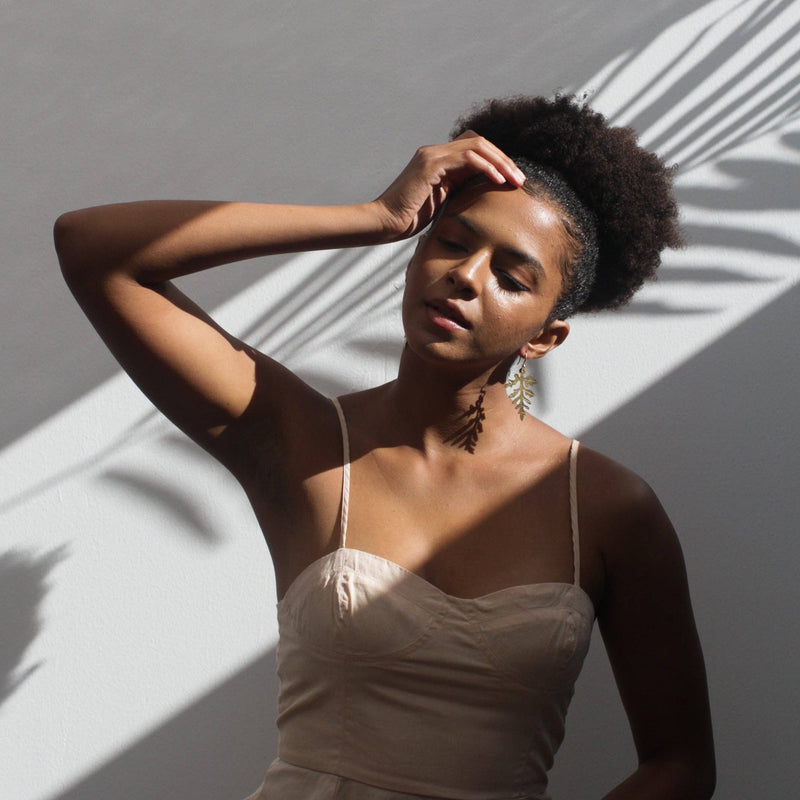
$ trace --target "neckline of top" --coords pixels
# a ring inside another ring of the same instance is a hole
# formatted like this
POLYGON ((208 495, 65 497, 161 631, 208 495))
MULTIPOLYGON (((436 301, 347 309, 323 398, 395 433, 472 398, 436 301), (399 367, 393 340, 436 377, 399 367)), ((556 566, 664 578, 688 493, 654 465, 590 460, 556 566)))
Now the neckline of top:
POLYGON ((501 596, 547 589, 557 589, 566 593, 570 590, 575 590, 578 597, 584 598, 590 616, 594 619, 595 613, 594 604, 590 596, 579 584, 555 581, 546 581, 523 584, 514 584, 474 597, 464 597, 448 593, 419 574, 403 566, 392 560, 371 552, 351 547, 338 547, 308 564, 293 580, 283 595, 276 603, 279 609, 283 606, 303 577, 315 567, 342 554, 375 561, 408 577, 429 592, 448 602, 465 605, 476 604, 501 596))
MULTIPOLYGON (((570 535, 572 540, 573 568, 573 579, 572 584, 581 589, 580 578, 581 570, 577 483, 577 457, 580 444, 577 439, 571 439, 568 457, 570 535)), ((339 534, 339 549, 346 548, 346 540, 349 511, 350 479, 350 447, 348 425, 340 401, 336 396, 330 399, 335 409, 339 421, 342 444, 342 481, 340 505, 339 534)))

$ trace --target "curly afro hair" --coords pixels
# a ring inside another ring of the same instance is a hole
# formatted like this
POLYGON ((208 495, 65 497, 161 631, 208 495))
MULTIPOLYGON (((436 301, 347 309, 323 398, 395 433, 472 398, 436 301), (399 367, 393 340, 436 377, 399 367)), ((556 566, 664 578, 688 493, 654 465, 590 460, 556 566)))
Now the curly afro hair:
POLYGON ((661 249, 682 246, 677 207, 672 190, 672 170, 656 155, 641 148, 632 129, 609 126, 604 117, 570 95, 560 95, 552 99, 522 96, 487 101, 457 121, 450 135, 453 139, 470 128, 495 144, 516 162, 528 178, 524 187, 532 195, 552 202, 559 209, 570 246, 563 267, 566 286, 550 317, 564 319, 577 311, 592 311, 623 306, 659 266, 661 249))

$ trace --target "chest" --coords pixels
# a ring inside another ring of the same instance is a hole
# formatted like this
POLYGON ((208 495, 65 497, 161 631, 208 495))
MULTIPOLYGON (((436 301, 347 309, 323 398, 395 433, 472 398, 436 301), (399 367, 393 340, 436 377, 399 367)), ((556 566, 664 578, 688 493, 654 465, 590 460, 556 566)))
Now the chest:
POLYGON ((512 586, 545 582, 572 583, 574 558, 569 505, 569 470, 563 460, 521 465, 429 468, 399 454, 372 453, 351 463, 346 544, 397 563, 453 596, 475 597, 512 586))

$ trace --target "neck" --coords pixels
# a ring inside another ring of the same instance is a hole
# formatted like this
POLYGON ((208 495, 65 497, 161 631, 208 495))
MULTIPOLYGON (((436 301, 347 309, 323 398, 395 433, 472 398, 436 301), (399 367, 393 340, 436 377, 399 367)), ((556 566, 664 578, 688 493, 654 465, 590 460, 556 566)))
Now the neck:
POLYGON ((496 445, 506 447, 509 427, 515 434, 523 424, 507 395, 504 382, 509 365, 505 362, 484 368, 463 366, 449 369, 421 360, 406 347, 402 356, 397 380, 387 387, 386 411, 409 438, 420 442, 423 452, 484 453, 492 451, 496 445))

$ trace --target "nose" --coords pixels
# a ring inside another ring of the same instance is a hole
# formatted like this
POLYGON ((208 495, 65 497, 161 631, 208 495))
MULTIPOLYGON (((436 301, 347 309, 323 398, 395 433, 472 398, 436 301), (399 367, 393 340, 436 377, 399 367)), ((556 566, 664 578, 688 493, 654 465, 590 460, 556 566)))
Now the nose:
POLYGON ((487 262, 487 255, 481 251, 476 251, 469 254, 451 267, 446 276, 448 282, 455 287, 460 295, 466 298, 471 298, 478 294, 481 276, 483 270, 487 262))

